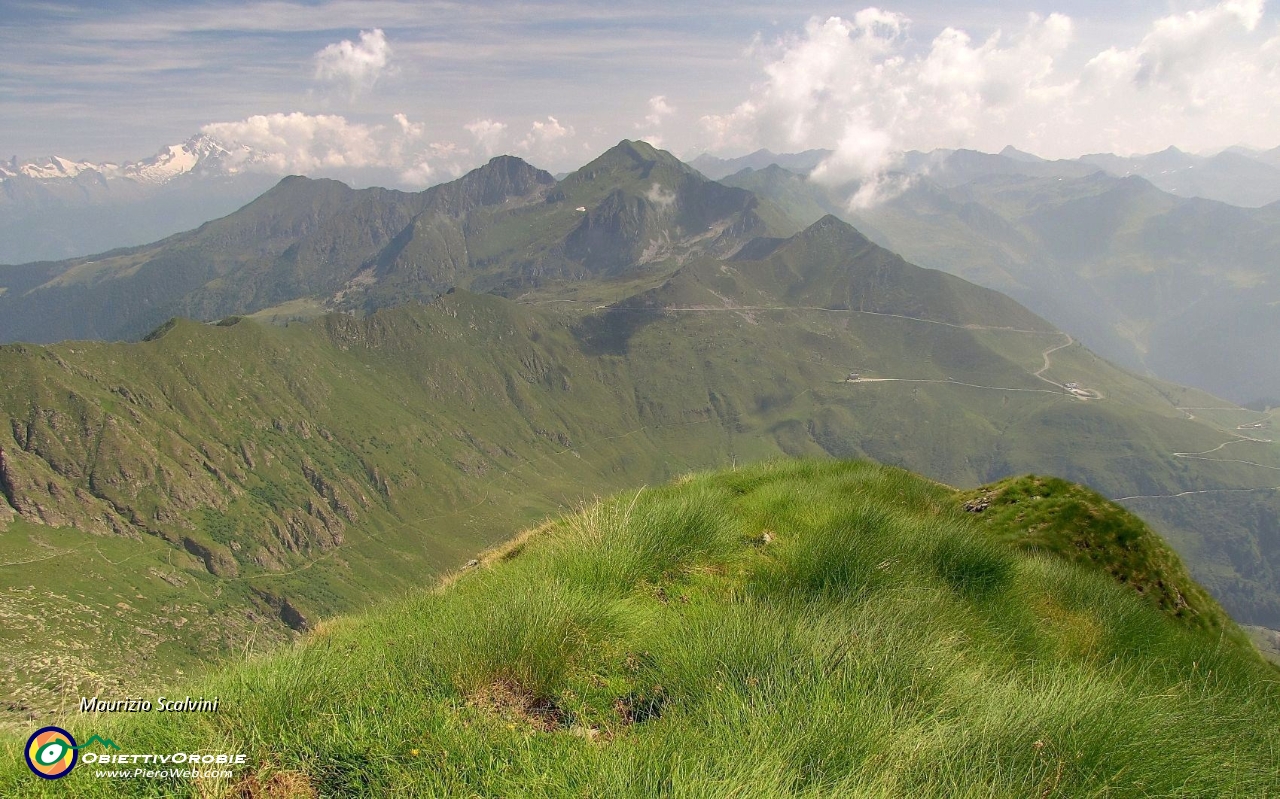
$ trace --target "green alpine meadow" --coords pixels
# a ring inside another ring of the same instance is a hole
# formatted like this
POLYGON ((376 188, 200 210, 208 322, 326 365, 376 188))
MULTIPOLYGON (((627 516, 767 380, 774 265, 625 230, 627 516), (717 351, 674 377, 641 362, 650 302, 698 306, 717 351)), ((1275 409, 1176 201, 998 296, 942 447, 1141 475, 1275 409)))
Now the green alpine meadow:
POLYGON ((5 796, 736 796, 1265 796, 1280 790, 1280 669, 1264 662, 1221 608, 1191 580, 1175 554, 1138 519, 1093 492, 1053 478, 1024 477, 964 493, 895 468, 853 461, 786 460, 732 470, 689 473, 670 483, 625 491, 529 529, 438 584, 419 587, 366 613, 321 623, 304 641, 182 685, 180 692, 220 697, 217 714, 78 715, 67 721, 74 734, 108 738, 123 752, 185 752, 195 740, 206 750, 247 755, 230 778, 146 781, 94 775, 108 766, 83 762, 58 783, 32 780, 10 741, 0 776, 5 796))

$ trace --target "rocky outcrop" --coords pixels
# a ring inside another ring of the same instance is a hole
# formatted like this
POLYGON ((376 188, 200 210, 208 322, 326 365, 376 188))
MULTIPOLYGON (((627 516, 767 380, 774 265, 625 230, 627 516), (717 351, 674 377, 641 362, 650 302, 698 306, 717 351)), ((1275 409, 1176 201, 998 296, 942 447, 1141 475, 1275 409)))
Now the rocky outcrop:
POLYGON ((305 632, 311 629, 311 622, 300 608, 287 597, 280 596, 264 590, 254 589, 257 595, 280 619, 288 627, 298 632, 305 632))
POLYGON ((316 493, 325 500, 331 510, 339 515, 348 522, 353 523, 357 521, 357 514, 351 502, 344 496, 347 492, 338 488, 317 471, 313 464, 305 461, 302 465, 303 475, 316 493))
POLYGON ((13 506, 13 489, 4 449, 0 446, 0 529, 4 529, 16 516, 16 512, 13 506))
POLYGON ((18 517, 33 523, 56 527, 74 527, 90 533, 103 535, 122 532, 129 526, 111 504, 78 487, 53 470, 47 462, 20 449, 8 448, 0 453, 0 522, 7 524, 7 520, 18 517))
POLYGON ((238 564, 229 549, 217 544, 201 542, 191 537, 184 537, 182 542, 185 549, 203 562, 206 568, 210 573, 220 577, 237 577, 239 572, 238 564))

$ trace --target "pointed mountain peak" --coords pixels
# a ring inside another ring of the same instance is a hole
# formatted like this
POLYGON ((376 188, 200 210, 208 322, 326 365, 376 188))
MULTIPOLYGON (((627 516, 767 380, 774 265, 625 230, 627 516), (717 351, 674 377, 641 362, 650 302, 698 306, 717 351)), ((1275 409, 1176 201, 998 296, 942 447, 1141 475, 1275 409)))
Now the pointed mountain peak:
POLYGON ((573 200, 575 204, 591 208, 603 200, 606 195, 618 192, 628 196, 647 197, 651 194, 667 194, 681 191, 680 187, 712 183, 708 178, 670 153, 642 141, 623 140, 587 164, 567 176, 560 182, 556 196, 573 200))
POLYGON ((796 235, 795 240, 816 241, 846 241, 850 244, 859 246, 870 241, 850 224, 831 214, 827 214, 796 235))
POLYGON ((529 187, 536 184, 548 185, 555 182, 554 177, 547 172, 536 167, 519 157, 508 155, 500 155, 493 158, 484 165, 469 172, 460 179, 464 181, 498 182, 521 187, 518 193, 526 193, 529 187))
POLYGON ((1031 163, 1038 163, 1046 160, 1031 153, 1020 150, 1011 145, 1006 145, 998 154, 1014 160, 1031 163))
POLYGON ((772 253, 798 255, 803 258, 812 258, 814 253, 826 253, 828 257, 838 254, 849 255, 863 251, 874 244, 853 226, 830 213, 789 238, 752 242, 740 257, 748 259, 761 259, 772 253))
POLYGON ((312 178, 300 175, 289 175, 282 178, 272 187, 248 204, 245 208, 277 208, 281 202, 308 201, 322 196, 343 195, 356 191, 338 180, 323 178, 312 178))
POLYGON ((355 191, 345 183, 328 178, 309 178, 304 175, 284 175, 279 182, 254 200, 250 205, 257 205, 271 197, 288 197, 299 196, 326 188, 338 188, 342 190, 355 191))
POLYGON ((624 139, 608 151, 606 151, 606 156, 610 153, 624 153, 631 157, 641 158, 647 160, 653 160, 661 156, 664 151, 659 150, 644 140, 628 140, 624 139))
POLYGON ((501 170, 505 171, 520 170, 528 170, 541 171, 534 167, 526 161, 518 156, 508 155, 505 154, 492 157, 486 164, 471 171, 478 172, 488 170, 501 170))
POLYGON ((577 171, 575 175, 592 175, 620 169, 629 170, 649 170, 659 164, 692 173, 696 171, 686 165, 669 152, 661 150, 642 140, 623 140, 577 171))
POLYGON ((517 156, 503 155, 493 158, 486 164, 471 171, 454 181, 426 190, 453 213, 465 213, 477 207, 501 205, 514 198, 526 198, 551 188, 556 182, 551 174, 532 165, 517 156))
POLYGON ((292 189, 294 190, 312 185, 323 185, 328 184, 347 185, 338 181, 326 178, 313 178, 302 175, 293 174, 281 178, 272 191, 280 189, 292 189))
POLYGON ((1149 167, 1164 168, 1178 168, 1193 164, 1200 159, 1174 146, 1171 146, 1163 150, 1140 157, 1141 161, 1149 167))
POLYGON ((280 179, 277 183, 234 214, 209 223, 218 226, 234 226, 252 220, 283 218, 316 213, 318 209, 336 207, 358 191, 337 180, 322 178, 311 178, 300 175, 289 175, 280 179))

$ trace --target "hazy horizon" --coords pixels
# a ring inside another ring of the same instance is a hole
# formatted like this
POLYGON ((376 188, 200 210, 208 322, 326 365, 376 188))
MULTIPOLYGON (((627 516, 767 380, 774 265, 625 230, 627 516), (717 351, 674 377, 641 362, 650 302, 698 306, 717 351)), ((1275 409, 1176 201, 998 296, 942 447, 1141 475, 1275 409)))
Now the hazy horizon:
POLYGON ((1048 158, 1157 152, 1171 146, 1202 154, 1240 145, 1265 150, 1280 145, 1274 130, 1280 100, 1280 17, 1261 0, 1167 4, 1157 12, 1135 3, 1062 2, 1033 8, 901 1, 878 8, 818 3, 801 10, 775 3, 605 8, 590 2, 478 5, 334 2, 14 4, 0 39, 0 158, 25 161, 54 155, 96 162, 138 161, 202 132, 231 147, 245 145, 270 157, 266 172, 320 174, 345 169, 382 169, 408 187, 439 183, 500 153, 515 154, 553 172, 575 168, 621 139, 643 139, 688 159, 705 152, 731 157, 767 148, 779 153, 826 147, 836 152, 825 168, 839 178, 882 174, 901 151, 959 147, 995 152, 1007 145, 1048 158))

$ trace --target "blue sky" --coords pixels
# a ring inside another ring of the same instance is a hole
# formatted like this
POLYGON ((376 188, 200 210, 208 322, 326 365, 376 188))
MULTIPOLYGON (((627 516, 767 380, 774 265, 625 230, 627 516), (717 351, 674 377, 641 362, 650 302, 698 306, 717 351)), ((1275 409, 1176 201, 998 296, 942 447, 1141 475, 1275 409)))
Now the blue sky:
POLYGON ((652 138, 685 157, 707 149, 731 154, 766 145, 776 150, 839 147, 844 171, 876 169, 897 149, 955 145, 997 150, 1005 142, 1054 156, 1099 149, 1141 151, 1176 144, 1194 150, 1240 143, 1273 148, 1280 99, 1268 86, 1280 73, 1280 31, 1276 11, 1255 0, 1152 5, 1128 0, 1023 4, 888 2, 872 15, 865 4, 733 2, 401 2, 397 0, 274 2, 2 2, 0 11, 0 158, 49 155, 101 160, 140 159, 212 125, 221 137, 279 149, 282 160, 322 161, 373 162, 425 181, 458 170, 499 150, 518 152, 553 169, 572 167, 620 138, 652 138))

